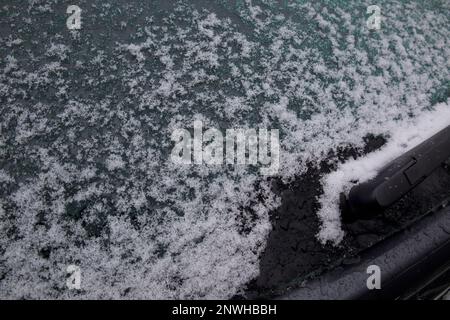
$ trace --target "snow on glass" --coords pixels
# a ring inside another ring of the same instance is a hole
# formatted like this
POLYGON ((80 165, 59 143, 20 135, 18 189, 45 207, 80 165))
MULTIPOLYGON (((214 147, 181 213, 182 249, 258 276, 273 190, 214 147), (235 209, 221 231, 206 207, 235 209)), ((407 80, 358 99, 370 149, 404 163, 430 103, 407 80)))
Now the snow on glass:
POLYGON ((449 3, 435 8, 423 1, 378 1, 383 13, 382 27, 375 32, 366 29, 366 1, 346 1, 345 6, 328 1, 288 2, 288 8, 280 7, 278 1, 241 1, 239 6, 230 9, 223 1, 214 1, 204 9, 196 1, 144 2, 138 7, 121 1, 121 9, 105 1, 78 1, 82 12, 82 29, 68 31, 65 25, 66 12, 61 12, 56 0, 11 1, 0 8, 1 21, 0 74, 0 193, 0 298, 229 298, 241 292, 259 273, 259 258, 270 230, 269 212, 281 203, 271 191, 271 183, 252 167, 202 166, 180 166, 169 161, 173 143, 171 133, 178 128, 188 128, 197 120, 209 128, 272 128, 280 131, 279 177, 287 183, 306 170, 308 163, 320 163, 331 150, 343 145, 363 146, 366 134, 383 135, 389 139, 385 149, 360 161, 354 173, 345 165, 323 180, 324 189, 319 216, 323 224, 317 238, 337 245, 343 237, 335 196, 348 186, 349 178, 371 176, 365 168, 390 158, 428 135, 424 130, 410 140, 401 133, 415 126, 432 132, 449 119, 448 103, 433 107, 430 102, 436 90, 449 83, 449 3), (66 266, 75 265, 82 270, 81 290, 65 290, 66 266), (427 124, 415 124, 425 117, 427 124))

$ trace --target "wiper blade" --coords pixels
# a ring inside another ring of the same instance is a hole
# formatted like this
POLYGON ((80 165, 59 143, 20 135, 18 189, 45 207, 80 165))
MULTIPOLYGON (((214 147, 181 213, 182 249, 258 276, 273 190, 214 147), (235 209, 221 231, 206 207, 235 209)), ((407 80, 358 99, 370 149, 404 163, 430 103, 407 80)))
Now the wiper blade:
POLYGON ((368 219, 381 212, 392 205, 420 184, 446 161, 450 158, 450 126, 438 133, 385 166, 376 177, 351 189, 348 196, 341 194, 341 209, 344 222, 352 222, 359 219, 368 219))

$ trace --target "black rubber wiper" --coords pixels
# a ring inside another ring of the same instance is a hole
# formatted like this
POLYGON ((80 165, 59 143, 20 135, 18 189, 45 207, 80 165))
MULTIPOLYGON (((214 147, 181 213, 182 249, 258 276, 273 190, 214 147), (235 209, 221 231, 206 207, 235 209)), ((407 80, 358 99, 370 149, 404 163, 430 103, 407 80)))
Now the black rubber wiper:
POLYGON ((368 219, 381 212, 392 205, 420 184, 447 160, 450 158, 450 126, 449 126, 432 137, 385 166, 375 178, 352 188, 348 196, 341 194, 341 209, 344 222, 352 222, 359 219, 368 219))
MULTIPOLYGON (((450 233, 450 207, 440 207, 433 208, 433 215, 427 215, 422 219, 417 221, 406 229, 393 234, 383 241, 359 253, 357 259, 350 260, 336 268, 286 293, 281 299, 303 300, 344 299, 381 299, 388 300, 399 299, 403 300, 420 298, 421 293, 441 280, 448 284, 446 277, 450 271, 450 233), (367 286, 367 268, 372 265, 378 266, 381 271, 381 290, 369 290, 367 286)), ((435 297, 439 296, 443 290, 435 293, 435 297)))

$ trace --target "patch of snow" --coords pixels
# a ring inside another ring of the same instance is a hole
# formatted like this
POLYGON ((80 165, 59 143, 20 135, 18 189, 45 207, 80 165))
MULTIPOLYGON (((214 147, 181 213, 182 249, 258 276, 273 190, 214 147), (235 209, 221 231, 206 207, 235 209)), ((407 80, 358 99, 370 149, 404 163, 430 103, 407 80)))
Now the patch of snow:
POLYGON ((318 237, 322 243, 330 242, 337 244, 342 241, 344 234, 341 228, 341 220, 339 206, 339 196, 342 192, 348 193, 353 186, 370 180, 376 176, 380 169, 392 161, 450 125, 450 103, 445 104, 437 104, 434 111, 423 114, 420 118, 416 118, 403 122, 392 128, 389 133, 390 137, 387 144, 379 150, 369 154, 356 160, 351 160, 339 166, 337 170, 325 176, 322 180, 324 192, 319 200, 321 207, 318 213, 320 219, 322 223, 318 237))

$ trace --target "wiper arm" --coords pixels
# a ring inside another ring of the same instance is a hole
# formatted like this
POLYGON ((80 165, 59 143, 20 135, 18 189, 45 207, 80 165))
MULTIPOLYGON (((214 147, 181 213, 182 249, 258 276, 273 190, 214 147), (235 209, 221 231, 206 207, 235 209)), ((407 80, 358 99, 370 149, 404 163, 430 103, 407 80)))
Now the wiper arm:
POLYGON ((450 125, 448 127, 401 156, 384 167, 376 177, 369 181, 358 185, 351 189, 347 197, 341 193, 341 209, 344 222, 351 222, 360 219, 366 219, 371 217, 389 207, 419 185, 448 159, 450 158, 450 125))

